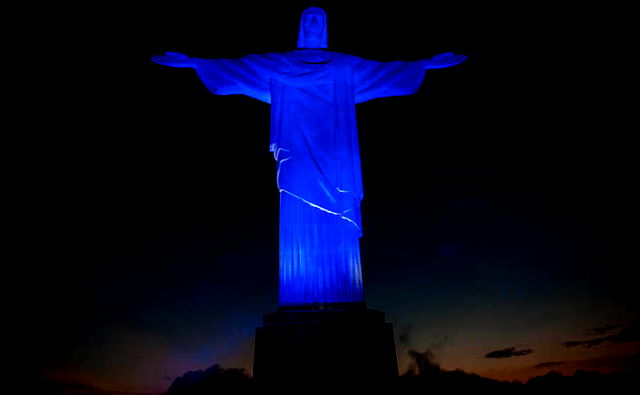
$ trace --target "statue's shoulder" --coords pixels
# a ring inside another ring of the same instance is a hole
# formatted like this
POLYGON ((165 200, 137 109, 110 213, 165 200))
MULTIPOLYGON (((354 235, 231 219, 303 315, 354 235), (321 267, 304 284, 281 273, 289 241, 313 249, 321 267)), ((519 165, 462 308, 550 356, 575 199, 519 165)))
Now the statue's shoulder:
POLYGON ((335 58, 339 58, 341 60, 349 61, 355 59, 360 59, 356 56, 344 53, 337 52, 333 52, 335 58))
POLYGON ((269 52, 270 53, 252 54, 246 55, 245 58, 248 58, 253 60, 270 61, 279 61, 286 60, 288 56, 287 57, 287 53, 269 52))
POLYGON ((343 64, 351 64, 354 62, 358 61, 360 58, 356 56, 344 53, 334 52, 333 53, 333 59, 343 64))

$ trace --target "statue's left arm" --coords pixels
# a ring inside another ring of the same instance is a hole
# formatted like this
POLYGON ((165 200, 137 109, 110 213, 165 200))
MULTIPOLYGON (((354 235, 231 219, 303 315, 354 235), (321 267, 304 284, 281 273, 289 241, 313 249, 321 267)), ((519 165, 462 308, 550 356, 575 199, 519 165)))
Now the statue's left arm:
POLYGON ((461 63, 467 59, 467 56, 463 55, 457 55, 453 53, 444 53, 435 56, 430 59, 426 59, 419 61, 424 65, 425 69, 436 69, 449 67, 454 66, 461 63))
POLYGON ((395 96, 409 95, 417 92, 423 81, 426 70, 453 66, 466 60, 466 56, 447 53, 445 54, 437 55, 432 58, 409 62, 403 61, 381 62, 363 59, 356 57, 351 58, 351 67, 353 78, 355 98, 356 104, 377 98, 395 96))

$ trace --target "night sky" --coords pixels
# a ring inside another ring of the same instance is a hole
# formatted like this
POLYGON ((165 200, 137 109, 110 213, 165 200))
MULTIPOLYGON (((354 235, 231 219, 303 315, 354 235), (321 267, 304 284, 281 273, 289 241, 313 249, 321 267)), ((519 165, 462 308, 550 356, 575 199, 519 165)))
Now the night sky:
POLYGON ((584 5, 579 9, 526 5, 506 7, 419 4, 405 1, 342 4, 300 1, 295 5, 206 5, 58 8, 38 39, 47 67, 36 67, 35 78, 48 83, 28 100, 40 109, 29 116, 21 134, 26 153, 10 172, 20 180, 26 240, 21 271, 30 361, 43 378, 114 391, 158 394, 183 373, 217 364, 251 370, 253 335, 263 315, 277 309, 278 203, 274 160, 269 150, 269 105, 243 96, 211 95, 192 70, 164 67, 150 62, 149 57, 171 50, 203 58, 235 58, 247 54, 294 50, 301 11, 311 5, 323 7, 329 16, 329 49, 380 61, 424 59, 443 52, 465 53, 470 59, 456 67, 429 71, 419 92, 411 96, 380 99, 357 105, 364 185, 362 259, 367 305, 385 313, 396 329, 400 374, 411 366, 408 350, 431 351, 444 369, 458 369, 501 380, 525 380, 554 368, 568 375, 578 368, 608 372, 627 368, 639 348, 635 241, 632 150, 622 138, 629 130, 620 117, 628 109, 617 92, 624 80, 615 68, 605 67, 611 57, 610 13, 584 5))

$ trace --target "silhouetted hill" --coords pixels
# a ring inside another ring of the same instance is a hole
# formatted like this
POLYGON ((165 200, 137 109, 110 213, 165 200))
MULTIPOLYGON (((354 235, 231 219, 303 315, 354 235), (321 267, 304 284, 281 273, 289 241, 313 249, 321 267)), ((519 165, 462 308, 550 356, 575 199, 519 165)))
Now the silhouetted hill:
POLYGON ((609 374, 604 374, 599 372, 578 370, 571 376, 565 376, 556 371, 551 371, 542 376, 535 377, 527 381, 526 386, 527 393, 540 393, 551 390, 556 391, 567 391, 567 393, 611 393, 612 390, 629 391, 634 392, 632 388, 638 389, 637 373, 631 372, 616 372, 609 374))
POLYGON ((188 372, 174 381, 165 395, 198 395, 224 393, 258 393, 276 390, 279 394, 308 393, 354 393, 384 392, 402 394, 418 394, 435 393, 458 394, 481 393, 494 394, 536 394, 563 393, 577 394, 633 392, 633 388, 637 388, 637 371, 606 374, 588 371, 577 371, 571 376, 565 376, 554 370, 544 375, 532 378, 525 383, 515 382, 502 382, 459 370, 448 371, 442 369, 427 357, 422 360, 418 352, 413 357, 417 362, 407 373, 392 380, 384 382, 375 379, 370 382, 364 382, 360 379, 349 382, 330 382, 330 368, 325 372, 319 372, 317 381, 299 381, 292 377, 290 382, 283 383, 263 383, 250 378, 243 369, 223 369, 217 364, 204 371, 188 372))
POLYGON ((248 392, 253 386, 253 381, 247 373, 242 369, 233 368, 229 369, 223 369, 217 364, 203 371, 189 371, 182 376, 175 379, 169 388, 166 394, 175 395, 215 394, 229 390, 235 393, 242 392, 248 392))

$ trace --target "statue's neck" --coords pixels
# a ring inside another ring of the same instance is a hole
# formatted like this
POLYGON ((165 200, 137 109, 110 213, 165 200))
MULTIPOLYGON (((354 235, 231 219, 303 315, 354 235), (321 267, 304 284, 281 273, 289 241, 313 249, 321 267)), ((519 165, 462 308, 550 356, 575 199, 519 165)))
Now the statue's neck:
POLYGON ((309 36, 304 39, 303 45, 304 44, 303 48, 308 49, 323 49, 322 46, 323 46, 322 39, 320 36, 309 36))

